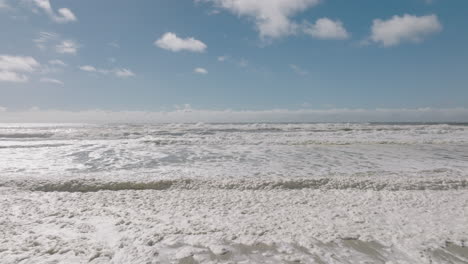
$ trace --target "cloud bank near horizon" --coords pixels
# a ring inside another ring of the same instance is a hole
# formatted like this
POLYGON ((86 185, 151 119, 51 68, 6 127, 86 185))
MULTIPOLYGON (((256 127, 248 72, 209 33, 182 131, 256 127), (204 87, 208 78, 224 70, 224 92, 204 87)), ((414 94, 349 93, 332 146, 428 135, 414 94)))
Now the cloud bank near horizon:
POLYGON ((0 122, 7 123, 119 123, 194 123, 198 122, 215 123, 260 122, 468 122, 468 108, 428 108, 406 109, 327 109, 323 110, 307 109, 290 110, 284 109, 260 110, 217 110, 195 109, 187 107, 166 111, 109 111, 97 109, 93 110, 72 111, 60 110, 41 110, 36 108, 20 111, 12 111, 0 106, 0 122))

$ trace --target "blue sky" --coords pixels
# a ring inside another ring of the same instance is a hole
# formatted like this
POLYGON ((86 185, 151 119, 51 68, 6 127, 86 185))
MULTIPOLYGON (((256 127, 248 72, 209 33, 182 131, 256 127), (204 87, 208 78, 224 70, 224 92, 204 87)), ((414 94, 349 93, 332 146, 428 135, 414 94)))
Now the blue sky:
POLYGON ((0 107, 5 110, 16 111, 33 108, 78 111, 89 109, 161 111, 180 108, 215 109, 254 110, 277 109, 399 109, 427 107, 437 109, 468 108, 468 2, 463 0, 396 0, 386 1, 364 0, 351 1, 337 0, 102 0, 0 0, 0 107))

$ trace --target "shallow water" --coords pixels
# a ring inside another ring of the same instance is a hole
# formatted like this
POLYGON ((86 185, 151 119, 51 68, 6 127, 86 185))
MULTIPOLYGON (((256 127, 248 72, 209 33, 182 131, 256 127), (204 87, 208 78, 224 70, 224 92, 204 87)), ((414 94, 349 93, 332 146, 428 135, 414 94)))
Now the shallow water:
POLYGON ((164 124, 153 125, 18 124, 0 124, 0 209, 8 213, 0 215, 0 258, 9 263, 29 263, 46 262, 136 263, 245 262, 284 263, 297 261, 310 263, 468 263, 465 247, 468 233, 468 126, 460 124, 164 124))

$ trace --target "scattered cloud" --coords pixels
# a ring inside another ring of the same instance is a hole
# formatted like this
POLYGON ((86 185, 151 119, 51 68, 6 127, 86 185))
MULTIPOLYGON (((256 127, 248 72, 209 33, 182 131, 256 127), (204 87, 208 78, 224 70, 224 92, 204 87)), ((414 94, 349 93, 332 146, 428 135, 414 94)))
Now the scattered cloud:
POLYGON ((199 68, 195 68, 194 71, 195 73, 200 74, 204 74, 202 75, 208 74, 208 71, 204 68, 197 67, 199 68))
POLYGON ((228 10, 230 12, 236 15, 249 18, 253 20, 258 31, 262 39, 277 38, 297 33, 299 26, 290 19, 298 13, 306 10, 318 4, 321 0, 259 0, 255 1, 249 0, 197 0, 197 2, 210 2, 214 4, 216 8, 228 10))
POLYGON ((296 73, 300 75, 307 75, 309 74, 308 71, 305 70, 298 66, 294 64, 290 64, 289 67, 296 73))
POLYGON ((154 44, 159 47, 163 49, 169 50, 173 52, 185 51, 196 52, 203 52, 207 49, 207 45, 201 41, 191 37, 187 38, 179 38, 176 34, 171 32, 166 32, 160 39, 156 40, 154 44))
POLYGON ((40 65, 33 57, 25 56, 0 55, 0 70, 10 71, 14 71, 31 72, 37 69, 40 65))
POLYGON ((68 65, 61 60, 50 60, 47 62, 51 65, 56 66, 65 67, 68 65))
POLYGON ((97 69, 95 67, 88 65, 84 65, 86 66, 80 66, 79 69, 83 71, 92 72, 97 72, 97 69))
POLYGON ((14 111, 5 109, 0 116, 0 122, 54 122, 96 123, 124 123, 128 122, 139 123, 191 123, 195 122, 216 123, 257 122, 370 122, 468 122, 468 108, 449 108, 445 109, 431 108, 403 109, 329 109, 322 110, 312 109, 303 109, 293 110, 281 109, 259 110, 245 110, 241 111, 231 110, 214 110, 196 109, 189 106, 185 106, 174 110, 154 112, 142 111, 117 111, 95 110, 73 111, 32 109, 24 111, 14 111))
POLYGON ((34 4, 41 9, 54 21, 58 23, 65 23, 77 21, 77 19, 73 12, 70 9, 66 8, 62 8, 58 9, 57 13, 54 11, 51 5, 49 0, 33 0, 34 4))
POLYGON ((370 40, 376 43, 379 43, 385 47, 388 47, 398 45, 403 42, 422 42, 426 36, 435 33, 440 32, 443 28, 437 16, 433 14, 419 17, 412 15, 406 14, 402 16, 396 15, 387 20, 375 19, 372 26, 370 40))
POLYGON ((133 77, 136 75, 130 70, 125 68, 105 69, 100 69, 90 65, 83 65, 85 66, 80 66, 79 69, 83 71, 88 72, 103 74, 103 75, 112 74, 117 77, 122 78, 126 78, 133 77))
POLYGON ((116 69, 112 71, 114 72, 113 73, 118 77, 123 78, 134 77, 135 75, 131 70, 127 69, 116 69))
POLYGON ((40 82, 45 83, 60 85, 64 85, 65 84, 61 81, 56 79, 50 78, 42 78, 41 77, 40 82))
POLYGON ((77 43, 75 41, 71 40, 63 40, 60 44, 56 45, 55 48, 56 52, 63 54, 76 54, 79 47, 77 43))
POLYGON ((76 54, 79 48, 79 46, 77 42, 73 40, 66 39, 62 39, 62 38, 58 33, 50 32, 43 31, 38 33, 38 37, 35 39, 33 41, 39 49, 43 50, 54 49, 56 53, 65 54, 76 54))
POLYGON ((28 81, 28 77, 26 75, 17 73, 17 72, 6 71, 0 70, 0 82, 10 82, 23 83, 28 81))
POLYGON ((328 18, 320 18, 314 23, 316 24, 305 23, 304 28, 304 32, 309 35, 315 38, 322 39, 326 39, 341 40, 349 38, 350 35, 344 27, 342 22, 338 20, 335 21, 328 18))
POLYGON ((38 38, 34 39, 33 41, 39 49, 44 50, 46 50, 49 43, 53 41, 57 41, 60 37, 58 34, 51 32, 47 32, 43 31, 38 33, 38 38))
POLYGON ((28 82, 28 77, 23 73, 30 73, 36 71, 40 67, 40 63, 36 61, 33 57, 25 56, 0 55, 0 81, 7 82, 28 82))

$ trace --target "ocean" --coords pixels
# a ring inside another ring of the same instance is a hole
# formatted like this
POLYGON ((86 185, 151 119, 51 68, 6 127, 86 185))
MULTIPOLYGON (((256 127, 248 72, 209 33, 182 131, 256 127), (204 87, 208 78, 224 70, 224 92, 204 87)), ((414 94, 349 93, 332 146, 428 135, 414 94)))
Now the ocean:
POLYGON ((468 124, 380 123, 260 123, 222 124, 194 123, 190 124, 0 124, 0 263, 468 263, 468 124))

